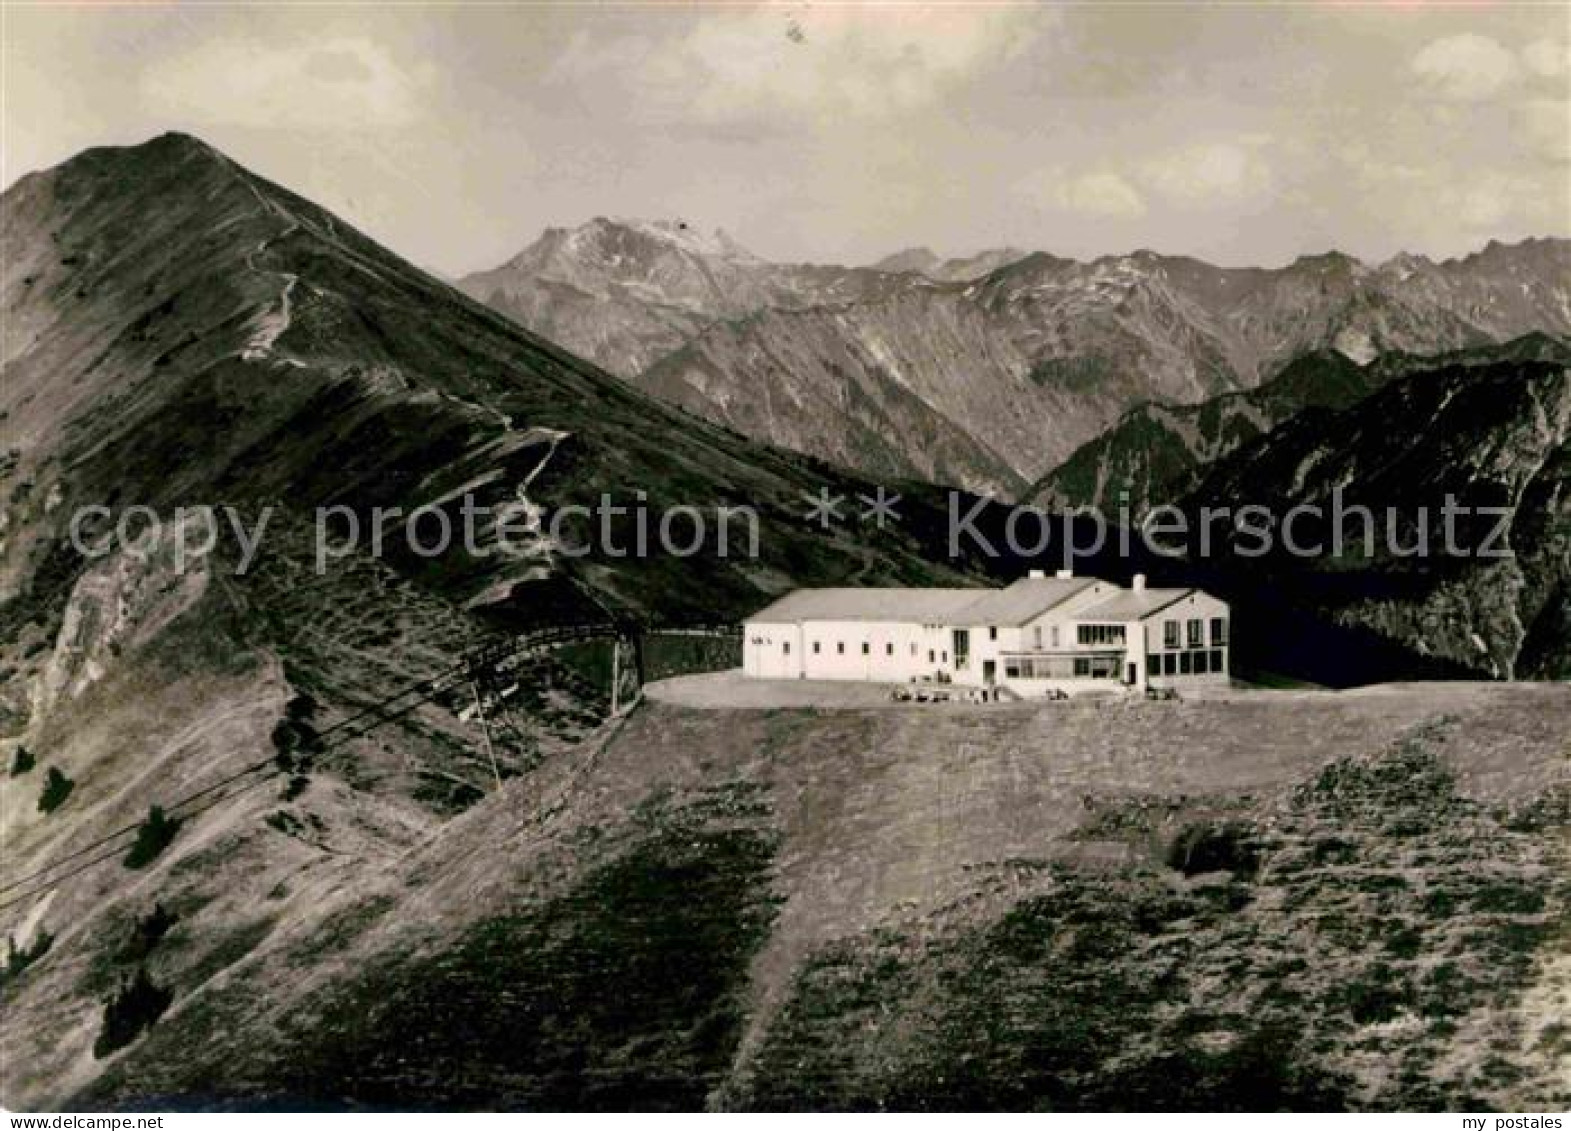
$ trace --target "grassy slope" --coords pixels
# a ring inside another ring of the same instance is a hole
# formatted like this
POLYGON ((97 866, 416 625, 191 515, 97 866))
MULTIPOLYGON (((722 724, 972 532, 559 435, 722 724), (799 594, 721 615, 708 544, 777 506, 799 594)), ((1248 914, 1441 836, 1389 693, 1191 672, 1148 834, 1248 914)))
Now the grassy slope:
MULTIPOLYGON (((1248 701, 1002 712, 641 710, 608 740, 563 757, 468 812, 395 867, 359 863, 355 884, 304 907, 219 982, 191 990, 166 966, 177 995, 169 1016, 68 1103, 95 1104, 172 1094, 229 1104, 282 1094, 338 1102, 489 1106, 962 1106, 1540 1106, 1552 1103, 1567 1049, 1551 1002, 1566 990, 1565 765, 1571 702, 1562 688, 1456 686, 1327 695, 1266 694, 1248 701), (1167 862, 1171 844, 1208 823, 1233 830, 1218 842, 1189 838, 1236 873, 1187 876, 1167 862)), ((37 1077, 20 1099, 61 1103, 66 1089, 37 1077)))

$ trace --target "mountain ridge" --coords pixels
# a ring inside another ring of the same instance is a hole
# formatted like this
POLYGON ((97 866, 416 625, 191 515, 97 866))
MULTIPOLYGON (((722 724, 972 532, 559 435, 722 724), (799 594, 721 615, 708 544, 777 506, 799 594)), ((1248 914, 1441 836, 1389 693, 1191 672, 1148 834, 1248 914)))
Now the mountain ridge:
POLYGON ((1079 261, 1044 252, 986 251, 1000 262, 972 278, 924 247, 896 253, 865 269, 774 265, 752 259, 746 284, 714 288, 709 265, 689 261, 674 276, 652 261, 597 253, 588 264, 537 265, 525 250, 505 267, 460 281, 468 293, 594 359, 635 385, 748 434, 873 474, 952 479, 971 489, 1015 497, 1141 401, 1185 405, 1254 387, 1301 355, 1330 348, 1361 362, 1391 351, 1429 354, 1508 340, 1534 330, 1571 335, 1571 240, 1531 239, 1439 261, 1403 254, 1371 266, 1339 251, 1301 256, 1281 268, 1229 268, 1146 250, 1079 261), (903 455, 879 437, 904 433, 922 438, 903 455), (685 274, 701 278, 726 301, 698 299, 685 274), (1026 445, 1015 434, 1023 425, 1037 438, 1026 445), (984 407, 1007 401, 1009 413, 984 407))

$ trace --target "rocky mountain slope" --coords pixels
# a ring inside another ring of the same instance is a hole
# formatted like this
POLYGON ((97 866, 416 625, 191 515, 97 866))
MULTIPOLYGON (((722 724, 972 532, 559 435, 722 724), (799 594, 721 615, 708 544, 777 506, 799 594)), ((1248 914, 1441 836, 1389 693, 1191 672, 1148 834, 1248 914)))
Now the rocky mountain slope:
POLYGON ((1517 360, 1571 361, 1571 345, 1544 334, 1531 334, 1500 346, 1485 346, 1429 357, 1405 354, 1384 354, 1362 365, 1334 350, 1320 350, 1295 359, 1273 378, 1252 390, 1224 395, 1192 405, 1146 403, 1133 409, 1032 487, 1031 499, 1052 510, 1090 505, 1112 516, 1124 504, 1137 516, 1155 504, 1176 501, 1194 487, 1207 466, 1307 408, 1345 409, 1395 377, 1458 365, 1480 365, 1517 360))
MULTIPOLYGON (((5 639, 23 650, 51 645, 74 586, 91 570, 65 543, 69 518, 83 505, 150 505, 168 521, 177 506, 233 505, 253 524, 269 504, 278 513, 261 567, 294 568, 285 533, 310 522, 317 506, 353 506, 367 522, 373 507, 437 505, 459 529, 458 496, 470 489, 477 505, 556 509, 566 502, 595 505, 604 491, 655 512, 676 503, 702 508, 745 503, 760 508, 760 559, 706 553, 683 563, 666 554, 616 556, 636 531, 636 516, 617 516, 609 545, 590 521, 548 530, 529 523, 513 554, 492 553, 495 520, 478 532, 481 551, 421 559, 408 549, 382 556, 462 615, 529 615, 515 589, 543 579, 614 608, 672 616, 717 616, 749 607, 792 581, 820 573, 931 575, 920 545, 894 534, 876 551, 824 534, 804 521, 805 497, 823 487, 863 487, 820 466, 770 450, 651 401, 414 269, 313 205, 250 174, 191 138, 170 135, 133 149, 91 151, 56 169, 24 178, 4 197, 6 344, 3 558, 5 639)), ((395 517, 387 541, 407 547, 404 521, 395 517)))
POLYGON ((1310 408, 1211 466, 1182 505, 1193 514, 1205 508, 1264 506, 1280 523, 1293 508, 1312 507, 1295 526, 1294 543, 1310 552, 1293 553, 1279 533, 1271 553, 1260 558, 1255 537, 1220 542, 1220 570, 1254 567, 1267 584, 1342 622, 1362 624, 1408 646, 1503 678, 1571 678, 1571 372, 1562 349, 1557 360, 1468 358, 1408 374, 1343 410, 1310 408), (1353 507, 1369 507, 1371 522, 1350 513, 1353 507), (1340 551, 1336 537, 1338 508, 1343 513, 1340 551), (1242 544, 1251 557, 1233 556, 1242 544), (1464 510, 1447 517, 1447 505, 1464 510))
POLYGON ((398 859, 344 862, 336 886, 310 894, 283 863, 256 861, 285 892, 249 908, 218 976, 197 941, 234 920, 234 906, 203 901, 217 852, 154 868, 142 884, 181 919, 150 951, 151 978, 174 995, 166 1013, 135 1045, 95 1068, 80 1050, 83 980, 114 974, 120 931, 78 942, 84 965, 39 962, 7 989, 8 1039, 27 1046, 13 1095, 45 1106, 357 1106, 545 1109, 612 1108, 1198 1110, 1563 1109, 1567 962, 1564 740, 1571 704, 1563 688, 1455 685, 1186 704, 1129 704, 1117 721, 1087 703, 1042 710, 697 711, 657 704, 479 805, 398 859))
POLYGON ((1409 255, 1372 267, 1337 253, 1304 257, 1281 269, 1230 269, 1145 251, 1083 263, 1044 254, 984 253, 973 261, 941 261, 925 248, 899 253, 864 271, 768 265, 719 241, 697 242, 680 232, 598 221, 572 233, 551 232, 505 267, 464 280, 466 290, 548 337, 564 341, 641 387, 742 432, 875 474, 941 479, 1015 498, 1136 404, 1186 405, 1256 386, 1302 355, 1333 349, 1361 364, 1389 351, 1426 355, 1508 340, 1532 332, 1571 334, 1571 241, 1531 240, 1440 263, 1409 255))

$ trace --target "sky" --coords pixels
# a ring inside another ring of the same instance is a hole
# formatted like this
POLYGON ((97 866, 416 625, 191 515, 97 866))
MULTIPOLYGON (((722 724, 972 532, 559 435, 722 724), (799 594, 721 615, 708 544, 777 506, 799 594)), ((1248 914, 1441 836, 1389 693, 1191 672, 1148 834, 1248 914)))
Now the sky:
POLYGON ((1373 261, 1406 250, 1447 258, 1490 241, 1571 233, 1571 6, 1561 3, 1030 4, 477 4, 342 6, 7 3, 0 33, 0 183, 95 145, 131 144, 174 128, 200 137, 248 167, 319 202, 407 258, 449 276, 498 264, 553 226, 575 226, 597 216, 676 220, 725 231, 759 254, 782 261, 862 263, 913 245, 950 255, 1005 245, 1083 258, 1147 248, 1232 265, 1276 265, 1333 248, 1373 261))

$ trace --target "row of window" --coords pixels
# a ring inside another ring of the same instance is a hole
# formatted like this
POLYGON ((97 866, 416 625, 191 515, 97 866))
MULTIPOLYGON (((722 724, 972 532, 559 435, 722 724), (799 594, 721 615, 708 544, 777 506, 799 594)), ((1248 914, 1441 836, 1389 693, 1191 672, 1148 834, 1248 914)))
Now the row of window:
MULTIPOLYGON (((1182 623, 1184 638, 1183 646, 1190 649, 1202 648, 1206 646, 1205 632, 1206 624, 1202 618, 1194 618, 1182 623)), ((1209 619, 1209 641, 1211 648, 1227 645, 1227 618, 1217 617, 1209 619)), ((1175 619, 1164 620, 1164 647, 1168 649, 1180 649, 1181 622, 1175 619)))
POLYGON ((1072 678, 1115 679, 1119 676, 1120 660, 1115 657, 1015 657, 1005 658, 1005 678, 1034 679, 1068 679, 1072 678))
MULTIPOLYGON (((1200 649, 1206 647, 1206 622, 1198 617, 1183 622, 1171 619, 1164 622, 1164 647, 1168 649, 1200 649)), ((1121 646, 1127 641, 1124 625, 1085 624, 1077 626, 1077 642, 1083 646, 1121 646)), ((1228 642, 1227 618, 1217 617, 1209 621, 1209 644, 1211 648, 1225 647, 1228 642)), ((968 635, 961 630, 956 632, 957 660, 963 667, 968 635)), ((1034 626, 1034 647, 1039 650, 1044 646, 1043 626, 1034 626)), ((1059 626, 1053 624, 1050 628, 1051 647, 1057 649, 1060 645, 1059 626)), ((943 662, 948 663, 947 649, 940 652, 928 649, 928 660, 935 663, 940 655, 943 662)), ((860 644, 861 655, 871 655, 871 645, 865 641, 860 644)), ((911 657, 919 656, 919 645, 914 642, 909 644, 911 657)), ((823 642, 813 641, 812 654, 821 654, 823 642)), ((884 645, 884 655, 894 656, 894 643, 884 645)), ((845 655, 846 643, 836 642, 836 654, 845 655)), ((790 642, 782 642, 783 654, 790 655, 790 642)), ((989 627, 989 637, 996 640, 996 627, 989 627)))
POLYGON ((1225 651, 1219 649, 1153 654, 1147 656, 1147 676, 1163 676, 1220 673, 1226 673, 1225 651))
MULTIPOLYGON (((928 663, 941 662, 948 663, 948 651, 928 649, 928 663)), ((811 641, 811 650, 813 655, 822 655, 822 641, 811 641)), ((870 642, 863 641, 860 645, 860 654, 868 657, 871 653, 870 642)), ((846 655, 846 642, 838 641, 835 645, 837 655, 846 655)), ((884 655, 892 657, 894 654, 894 644, 886 641, 884 655)), ((782 641, 782 655, 791 655, 791 646, 789 641, 782 641)), ((919 654, 918 643, 912 642, 910 646, 910 655, 914 657, 919 654)))

